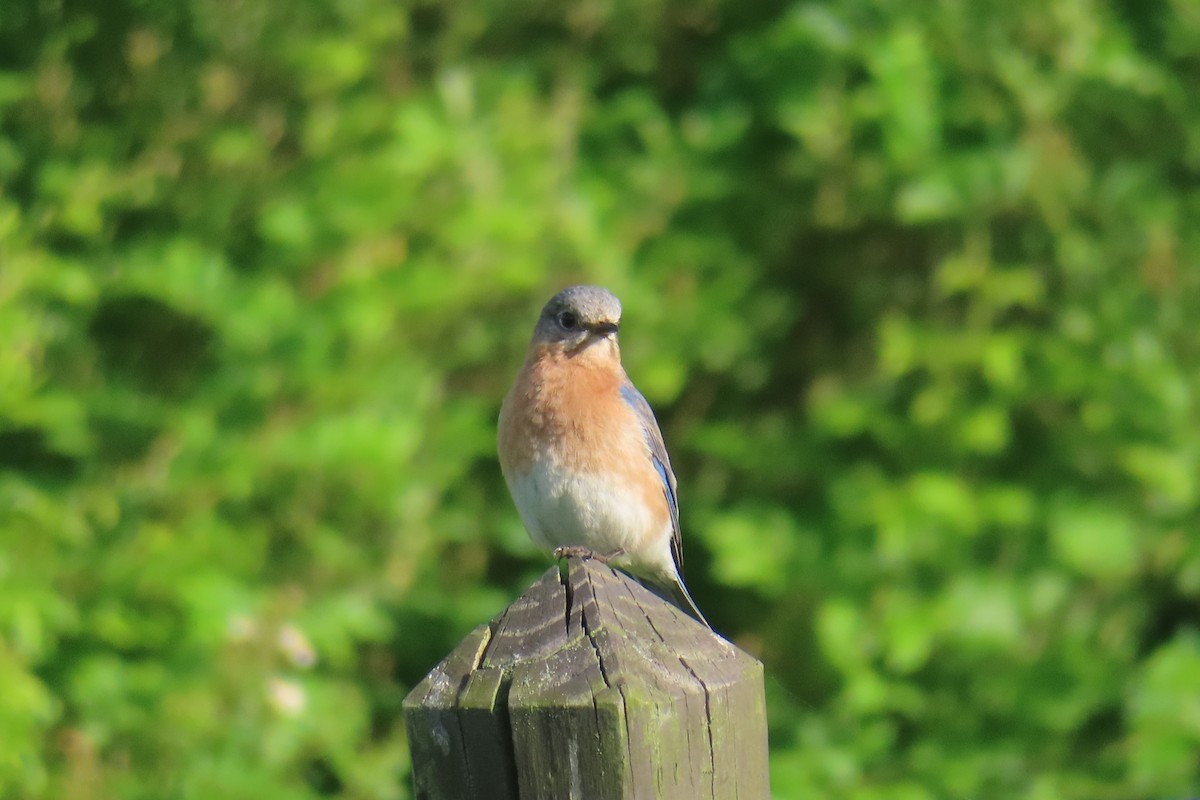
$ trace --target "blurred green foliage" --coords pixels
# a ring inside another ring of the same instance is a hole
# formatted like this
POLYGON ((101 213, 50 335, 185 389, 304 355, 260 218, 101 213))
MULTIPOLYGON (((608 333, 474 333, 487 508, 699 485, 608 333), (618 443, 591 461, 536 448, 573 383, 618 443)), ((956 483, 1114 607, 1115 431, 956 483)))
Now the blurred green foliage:
POLYGON ((107 0, 9 0, 0 12, 0 796, 39 798, 398 798, 410 793, 400 702, 407 689, 471 628, 506 606, 545 566, 522 532, 493 460, 494 417, 542 301, 578 279, 606 284, 625 300, 627 369, 658 410, 680 479, 690 585, 716 627, 765 659, 771 679, 772 780, 778 797, 872 800, 1180 797, 1200 787, 1200 67, 1200 15, 1193 0, 984 2, 583 0, 453 3, 442 0, 107 0))

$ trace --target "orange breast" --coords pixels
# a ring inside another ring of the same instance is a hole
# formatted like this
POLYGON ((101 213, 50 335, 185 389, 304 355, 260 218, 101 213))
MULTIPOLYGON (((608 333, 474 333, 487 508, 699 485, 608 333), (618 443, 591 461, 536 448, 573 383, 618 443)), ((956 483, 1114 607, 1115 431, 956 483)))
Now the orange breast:
POLYGON ((619 395, 625 376, 616 357, 604 352, 585 353, 570 357, 547 349, 532 354, 502 406, 499 428, 499 446, 503 469, 517 473, 526 472, 535 458, 552 457, 562 468, 590 473, 640 471, 639 455, 646 448, 640 428, 631 410, 619 395))

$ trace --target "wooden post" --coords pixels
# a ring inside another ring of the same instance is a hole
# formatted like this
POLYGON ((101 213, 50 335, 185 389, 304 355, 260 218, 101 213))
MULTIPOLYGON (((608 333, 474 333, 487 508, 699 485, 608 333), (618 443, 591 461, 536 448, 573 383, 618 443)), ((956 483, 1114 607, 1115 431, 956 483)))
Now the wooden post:
POLYGON ((769 797, 766 720, 762 664, 623 574, 594 559, 569 558, 566 580, 554 566, 493 622, 476 629, 411 691, 404 703, 417 800, 487 799, 491 800, 653 798, 756 800, 769 797))

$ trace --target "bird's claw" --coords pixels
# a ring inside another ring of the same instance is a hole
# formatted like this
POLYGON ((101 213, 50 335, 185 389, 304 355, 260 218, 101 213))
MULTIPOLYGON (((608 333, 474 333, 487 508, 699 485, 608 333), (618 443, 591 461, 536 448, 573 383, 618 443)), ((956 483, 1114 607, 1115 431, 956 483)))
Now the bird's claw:
POLYGON ((597 553, 589 548, 575 545, 577 546, 560 546, 555 548, 553 552, 553 556, 556 561, 561 560, 565 558, 576 557, 584 560, 593 559, 605 564, 607 564, 612 560, 624 554, 624 550, 620 548, 610 553, 606 554, 597 553))

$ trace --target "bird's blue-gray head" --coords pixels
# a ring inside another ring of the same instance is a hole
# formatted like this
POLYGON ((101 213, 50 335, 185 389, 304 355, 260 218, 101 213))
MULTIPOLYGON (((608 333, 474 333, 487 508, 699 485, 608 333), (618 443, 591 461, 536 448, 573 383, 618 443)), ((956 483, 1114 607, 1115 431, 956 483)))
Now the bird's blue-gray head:
POLYGON ((621 317, 621 305, 617 297, 602 287, 580 285, 562 290, 548 301, 542 311, 534 331, 534 343, 558 347, 567 352, 576 352, 596 342, 605 341, 615 344, 621 317))

